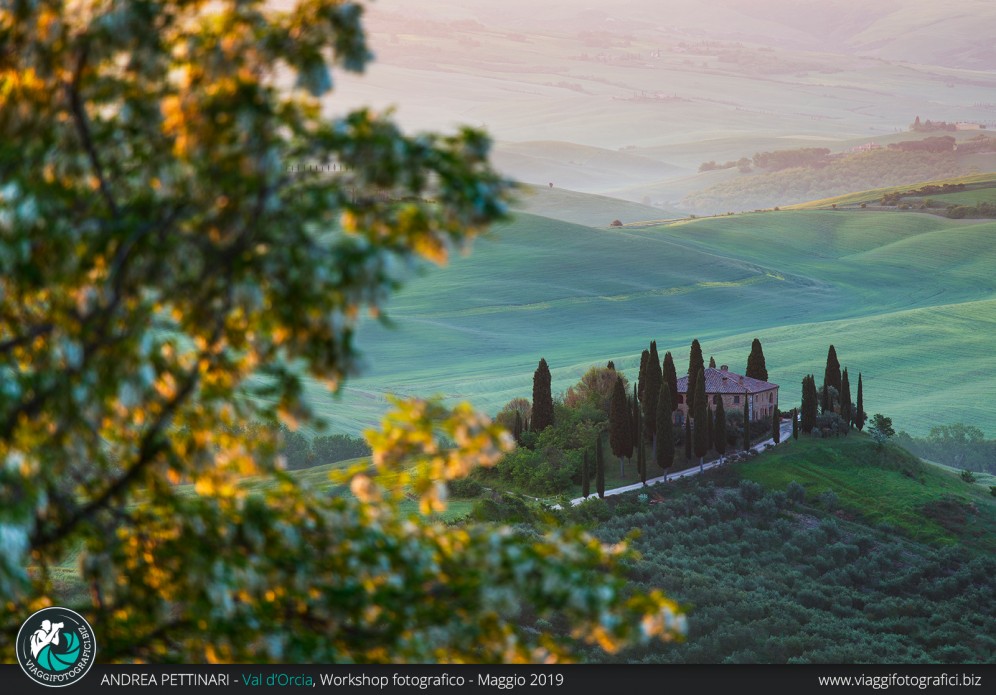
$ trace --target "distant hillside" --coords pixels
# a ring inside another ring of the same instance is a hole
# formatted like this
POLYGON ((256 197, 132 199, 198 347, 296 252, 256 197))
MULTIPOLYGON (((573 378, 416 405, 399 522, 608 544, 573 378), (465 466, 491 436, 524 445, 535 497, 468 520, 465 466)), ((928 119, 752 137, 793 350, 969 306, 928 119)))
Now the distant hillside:
MULTIPOLYGON (((996 61, 996 50, 990 40, 989 30, 996 24, 996 8, 986 0, 962 0, 955 5, 929 0, 878 0, 872 3, 861 0, 723 0, 708 4, 695 0, 669 0, 666 21, 694 35, 737 38, 776 46, 874 56, 915 63, 986 69, 996 61)), ((503 21, 519 27, 530 24, 548 27, 564 8, 573 10, 572 18, 560 21, 583 27, 605 27, 606 19, 611 18, 622 30, 631 30, 660 8, 654 0, 617 0, 611 4, 611 13, 605 2, 594 0, 548 0, 539 5, 528 0, 512 0, 501 4, 500 9, 480 7, 482 0, 470 0, 462 3, 465 13, 492 22, 503 21)))
POLYGON ((989 200, 985 192, 996 191, 996 173, 982 173, 969 175, 915 182, 910 184, 883 187, 849 193, 843 195, 809 201, 785 207, 785 209, 820 209, 858 207, 862 204, 875 205, 885 196, 905 193, 912 189, 918 189, 927 186, 940 186, 963 185, 970 189, 965 199, 975 201, 980 199, 989 200))
POLYGON ((620 151, 555 141, 536 141, 516 143, 499 143, 496 147, 492 159, 495 166, 504 174, 519 181, 544 186, 551 182, 557 187, 586 192, 601 191, 609 187, 679 175, 685 171, 681 168, 656 160, 620 151))
POLYGON ((616 220, 625 223, 654 220, 661 220, 673 217, 674 215, 656 208, 605 196, 581 193, 556 187, 552 188, 541 186, 524 186, 517 192, 517 201, 512 205, 515 210, 566 222, 594 227, 606 227, 616 220))
POLYGON ((684 202, 688 209, 705 213, 713 213, 789 205, 810 200, 846 194, 852 191, 914 183, 971 173, 976 165, 967 163, 954 152, 904 151, 884 148, 877 150, 849 154, 832 159, 820 166, 796 167, 773 171, 756 170, 752 173, 735 177, 687 197, 684 202))

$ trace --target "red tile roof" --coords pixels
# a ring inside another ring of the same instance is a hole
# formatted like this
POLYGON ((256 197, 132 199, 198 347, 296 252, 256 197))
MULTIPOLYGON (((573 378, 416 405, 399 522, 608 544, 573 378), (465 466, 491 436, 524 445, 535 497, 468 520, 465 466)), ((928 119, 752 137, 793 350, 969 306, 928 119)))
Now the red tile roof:
MULTIPOLYGON (((764 392, 778 387, 778 385, 757 379, 736 374, 732 372, 713 368, 706 368, 704 372, 705 378, 705 393, 710 394, 739 394, 764 392)), ((688 384, 688 376, 678 378, 677 385, 678 392, 683 394, 687 392, 688 384)))

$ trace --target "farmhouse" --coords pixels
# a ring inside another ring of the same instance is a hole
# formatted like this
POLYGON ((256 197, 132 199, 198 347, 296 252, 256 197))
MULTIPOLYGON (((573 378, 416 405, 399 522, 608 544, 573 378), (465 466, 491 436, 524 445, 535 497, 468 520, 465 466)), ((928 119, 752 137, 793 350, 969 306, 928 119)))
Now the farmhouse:
MULTIPOLYGON (((710 409, 714 409, 722 397, 726 413, 742 411, 746 399, 751 420, 759 420, 771 417, 778 404, 778 385, 757 379, 740 375, 730 372, 727 365, 722 365, 719 369, 709 368, 704 369, 705 389, 710 409)), ((678 411, 675 419, 681 425, 688 414, 687 398, 688 377, 684 376, 677 380, 678 402, 678 411)))

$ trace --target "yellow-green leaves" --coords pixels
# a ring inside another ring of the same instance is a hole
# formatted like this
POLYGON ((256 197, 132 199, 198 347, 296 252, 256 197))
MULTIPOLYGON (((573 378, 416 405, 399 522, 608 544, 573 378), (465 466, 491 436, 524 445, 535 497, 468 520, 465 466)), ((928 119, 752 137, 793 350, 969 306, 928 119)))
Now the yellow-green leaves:
POLYGON ((332 496, 303 489, 279 470, 272 427, 254 428, 254 421, 309 423, 300 380, 305 372, 336 388, 358 371, 357 324, 364 313, 378 314, 409 268, 424 259, 441 263, 504 214, 509 185, 488 165, 489 140, 477 130, 407 136, 386 116, 362 110, 329 121, 313 96, 330 88, 329 65, 359 71, 369 59, 357 2, 298 0, 283 12, 260 0, 205 2, 197 0, 40 0, 0 4, 0 597, 0 658, 10 660, 18 625, 31 608, 54 602, 72 605, 101 626, 101 658, 111 660, 448 661, 539 660, 570 657, 567 643, 525 628, 512 608, 569 621, 579 639, 613 647, 627 640, 675 633, 674 609, 658 595, 629 597, 620 575, 619 552, 572 530, 529 539, 498 527, 448 527, 399 511, 399 494, 415 494, 425 512, 442 508, 446 482, 493 463, 512 445, 506 432, 465 404, 448 409, 433 399, 398 402, 380 431, 369 433, 376 469, 353 474, 350 493, 332 496), (337 163, 333 174, 300 168, 306 162, 337 163), (276 484, 258 492, 247 476, 270 476, 276 484), (285 80, 287 67, 301 75, 309 95, 285 80))

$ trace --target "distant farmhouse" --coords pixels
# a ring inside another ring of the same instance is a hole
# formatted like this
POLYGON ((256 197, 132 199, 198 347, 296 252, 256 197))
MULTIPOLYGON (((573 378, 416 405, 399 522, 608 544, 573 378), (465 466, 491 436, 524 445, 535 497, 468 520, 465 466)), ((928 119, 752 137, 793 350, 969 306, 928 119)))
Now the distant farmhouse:
MULTIPOLYGON (((704 369, 706 396, 712 410, 722 397, 726 413, 742 412, 745 398, 748 403, 748 408, 751 420, 759 420, 771 417, 778 404, 778 385, 757 379, 740 375, 730 372, 727 365, 722 365, 719 369, 709 368, 704 369)), ((677 423, 682 425, 687 415, 687 402, 688 376, 677 379, 678 403, 677 423)))

